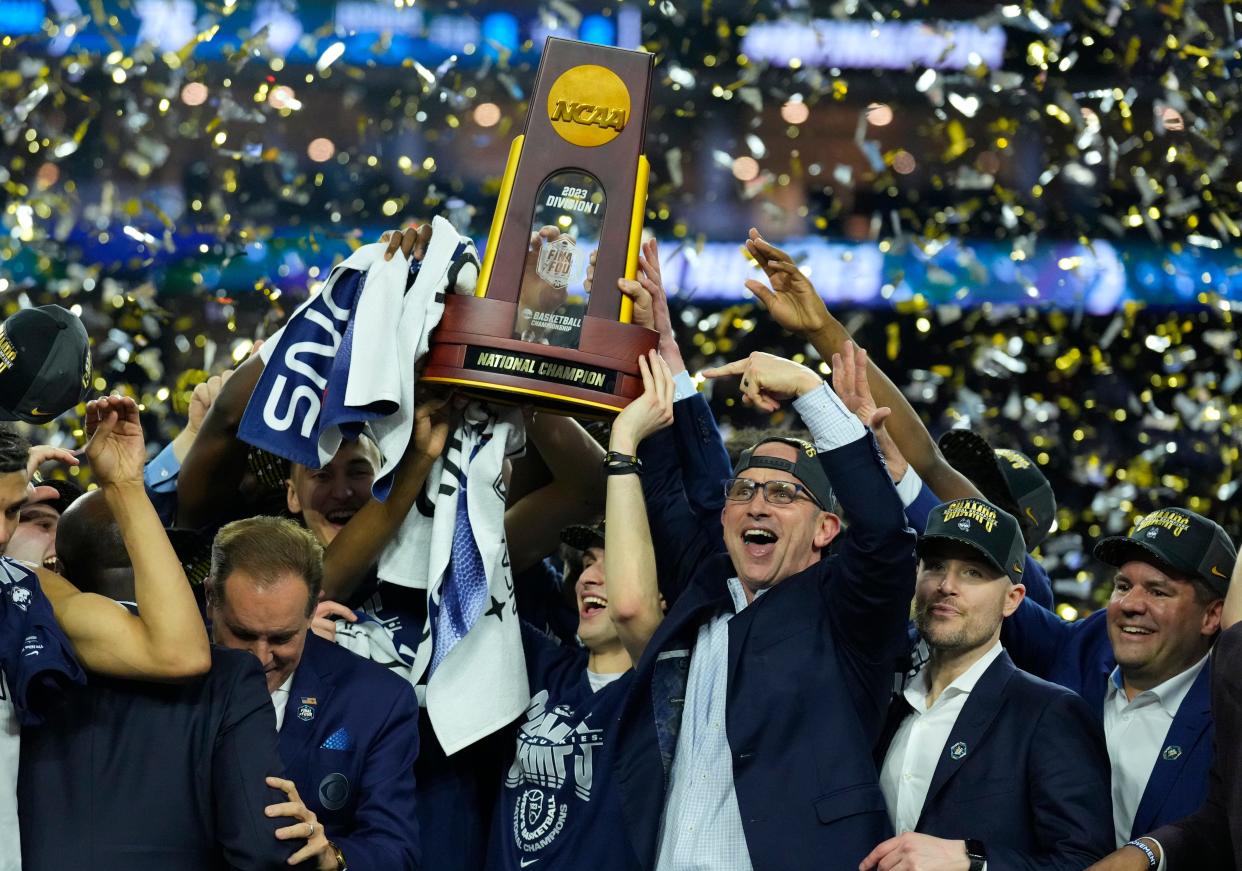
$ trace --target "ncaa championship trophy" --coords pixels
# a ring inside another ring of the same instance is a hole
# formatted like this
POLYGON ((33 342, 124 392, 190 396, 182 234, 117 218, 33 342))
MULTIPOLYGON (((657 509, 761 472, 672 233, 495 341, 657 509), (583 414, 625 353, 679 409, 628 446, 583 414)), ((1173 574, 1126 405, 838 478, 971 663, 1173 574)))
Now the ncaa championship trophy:
POLYGON ((636 277, 649 167, 643 151, 647 105, 653 58, 648 54, 550 37, 545 45, 523 132, 512 144, 475 294, 448 296, 421 381, 448 383, 470 392, 568 414, 600 416, 618 411, 643 392, 637 357, 657 346, 656 332, 630 323, 631 303, 617 288, 618 277, 636 277))

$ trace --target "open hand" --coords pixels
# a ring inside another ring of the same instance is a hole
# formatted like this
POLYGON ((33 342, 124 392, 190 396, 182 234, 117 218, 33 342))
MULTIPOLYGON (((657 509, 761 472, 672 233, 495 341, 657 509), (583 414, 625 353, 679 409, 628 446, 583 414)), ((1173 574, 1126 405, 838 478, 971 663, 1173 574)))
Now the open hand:
POLYGON ((620 453, 633 454, 642 440, 652 433, 672 424, 675 387, 672 374, 668 365, 656 351, 650 351, 638 361, 645 392, 629 404, 613 422, 609 448, 620 453))
POLYGON ((825 327, 830 317, 824 303, 807 277, 801 272, 788 254, 767 242, 753 227, 746 242, 746 249, 763 270, 771 284, 770 288, 759 281, 751 279, 746 281, 746 287, 783 328, 799 335, 808 336, 825 327))
POLYGON ((749 357, 723 366, 705 369, 702 373, 705 377, 713 379, 741 375, 740 387, 744 403, 769 413, 778 410, 782 401, 802 395, 822 385, 820 377, 812 370, 791 360, 762 352, 753 352, 749 357))
POLYGON ((891 413, 889 407, 877 408, 867 377, 868 367, 868 356, 866 350, 851 340, 845 344, 844 353, 834 354, 832 360, 832 378, 833 388, 847 408, 855 414, 865 426, 876 430, 891 413))
POLYGON ((103 486, 131 483, 141 484, 146 456, 145 441, 136 402, 132 398, 113 395, 88 402, 86 410, 86 430, 89 440, 83 449, 96 477, 103 486))

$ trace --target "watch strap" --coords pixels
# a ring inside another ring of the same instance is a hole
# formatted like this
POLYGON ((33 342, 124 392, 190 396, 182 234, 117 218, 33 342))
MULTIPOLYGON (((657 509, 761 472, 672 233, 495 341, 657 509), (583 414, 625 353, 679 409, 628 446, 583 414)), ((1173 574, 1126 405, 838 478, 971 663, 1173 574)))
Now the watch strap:
POLYGON ((965 839, 965 847, 967 856, 970 861, 969 867, 969 871, 984 871, 987 860, 986 848, 982 842, 976 839, 965 839))

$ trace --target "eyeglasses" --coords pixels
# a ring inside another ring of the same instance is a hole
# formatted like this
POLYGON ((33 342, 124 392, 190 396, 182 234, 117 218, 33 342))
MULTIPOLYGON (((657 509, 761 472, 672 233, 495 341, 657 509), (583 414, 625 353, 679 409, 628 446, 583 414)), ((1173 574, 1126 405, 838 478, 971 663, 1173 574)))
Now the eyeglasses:
POLYGON ((773 480, 760 483, 751 479, 738 477, 724 480, 724 495, 728 501, 749 503, 758 491, 762 489, 764 500, 769 503, 779 505, 790 505, 802 495, 818 506, 822 508, 818 499, 804 485, 791 481, 773 480))

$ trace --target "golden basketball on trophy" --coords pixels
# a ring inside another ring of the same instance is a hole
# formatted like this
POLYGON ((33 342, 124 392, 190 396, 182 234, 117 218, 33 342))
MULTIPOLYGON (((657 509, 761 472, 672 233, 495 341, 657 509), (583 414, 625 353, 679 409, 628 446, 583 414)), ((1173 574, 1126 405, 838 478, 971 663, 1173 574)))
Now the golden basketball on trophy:
POLYGON ((652 55, 556 38, 547 39, 523 132, 512 142, 475 295, 448 296, 442 321, 433 335, 422 381, 448 383, 472 392, 570 414, 601 415, 618 411, 643 392, 636 358, 657 345, 656 332, 630 323, 631 303, 617 288, 617 279, 636 277, 649 167, 643 152, 652 55))

